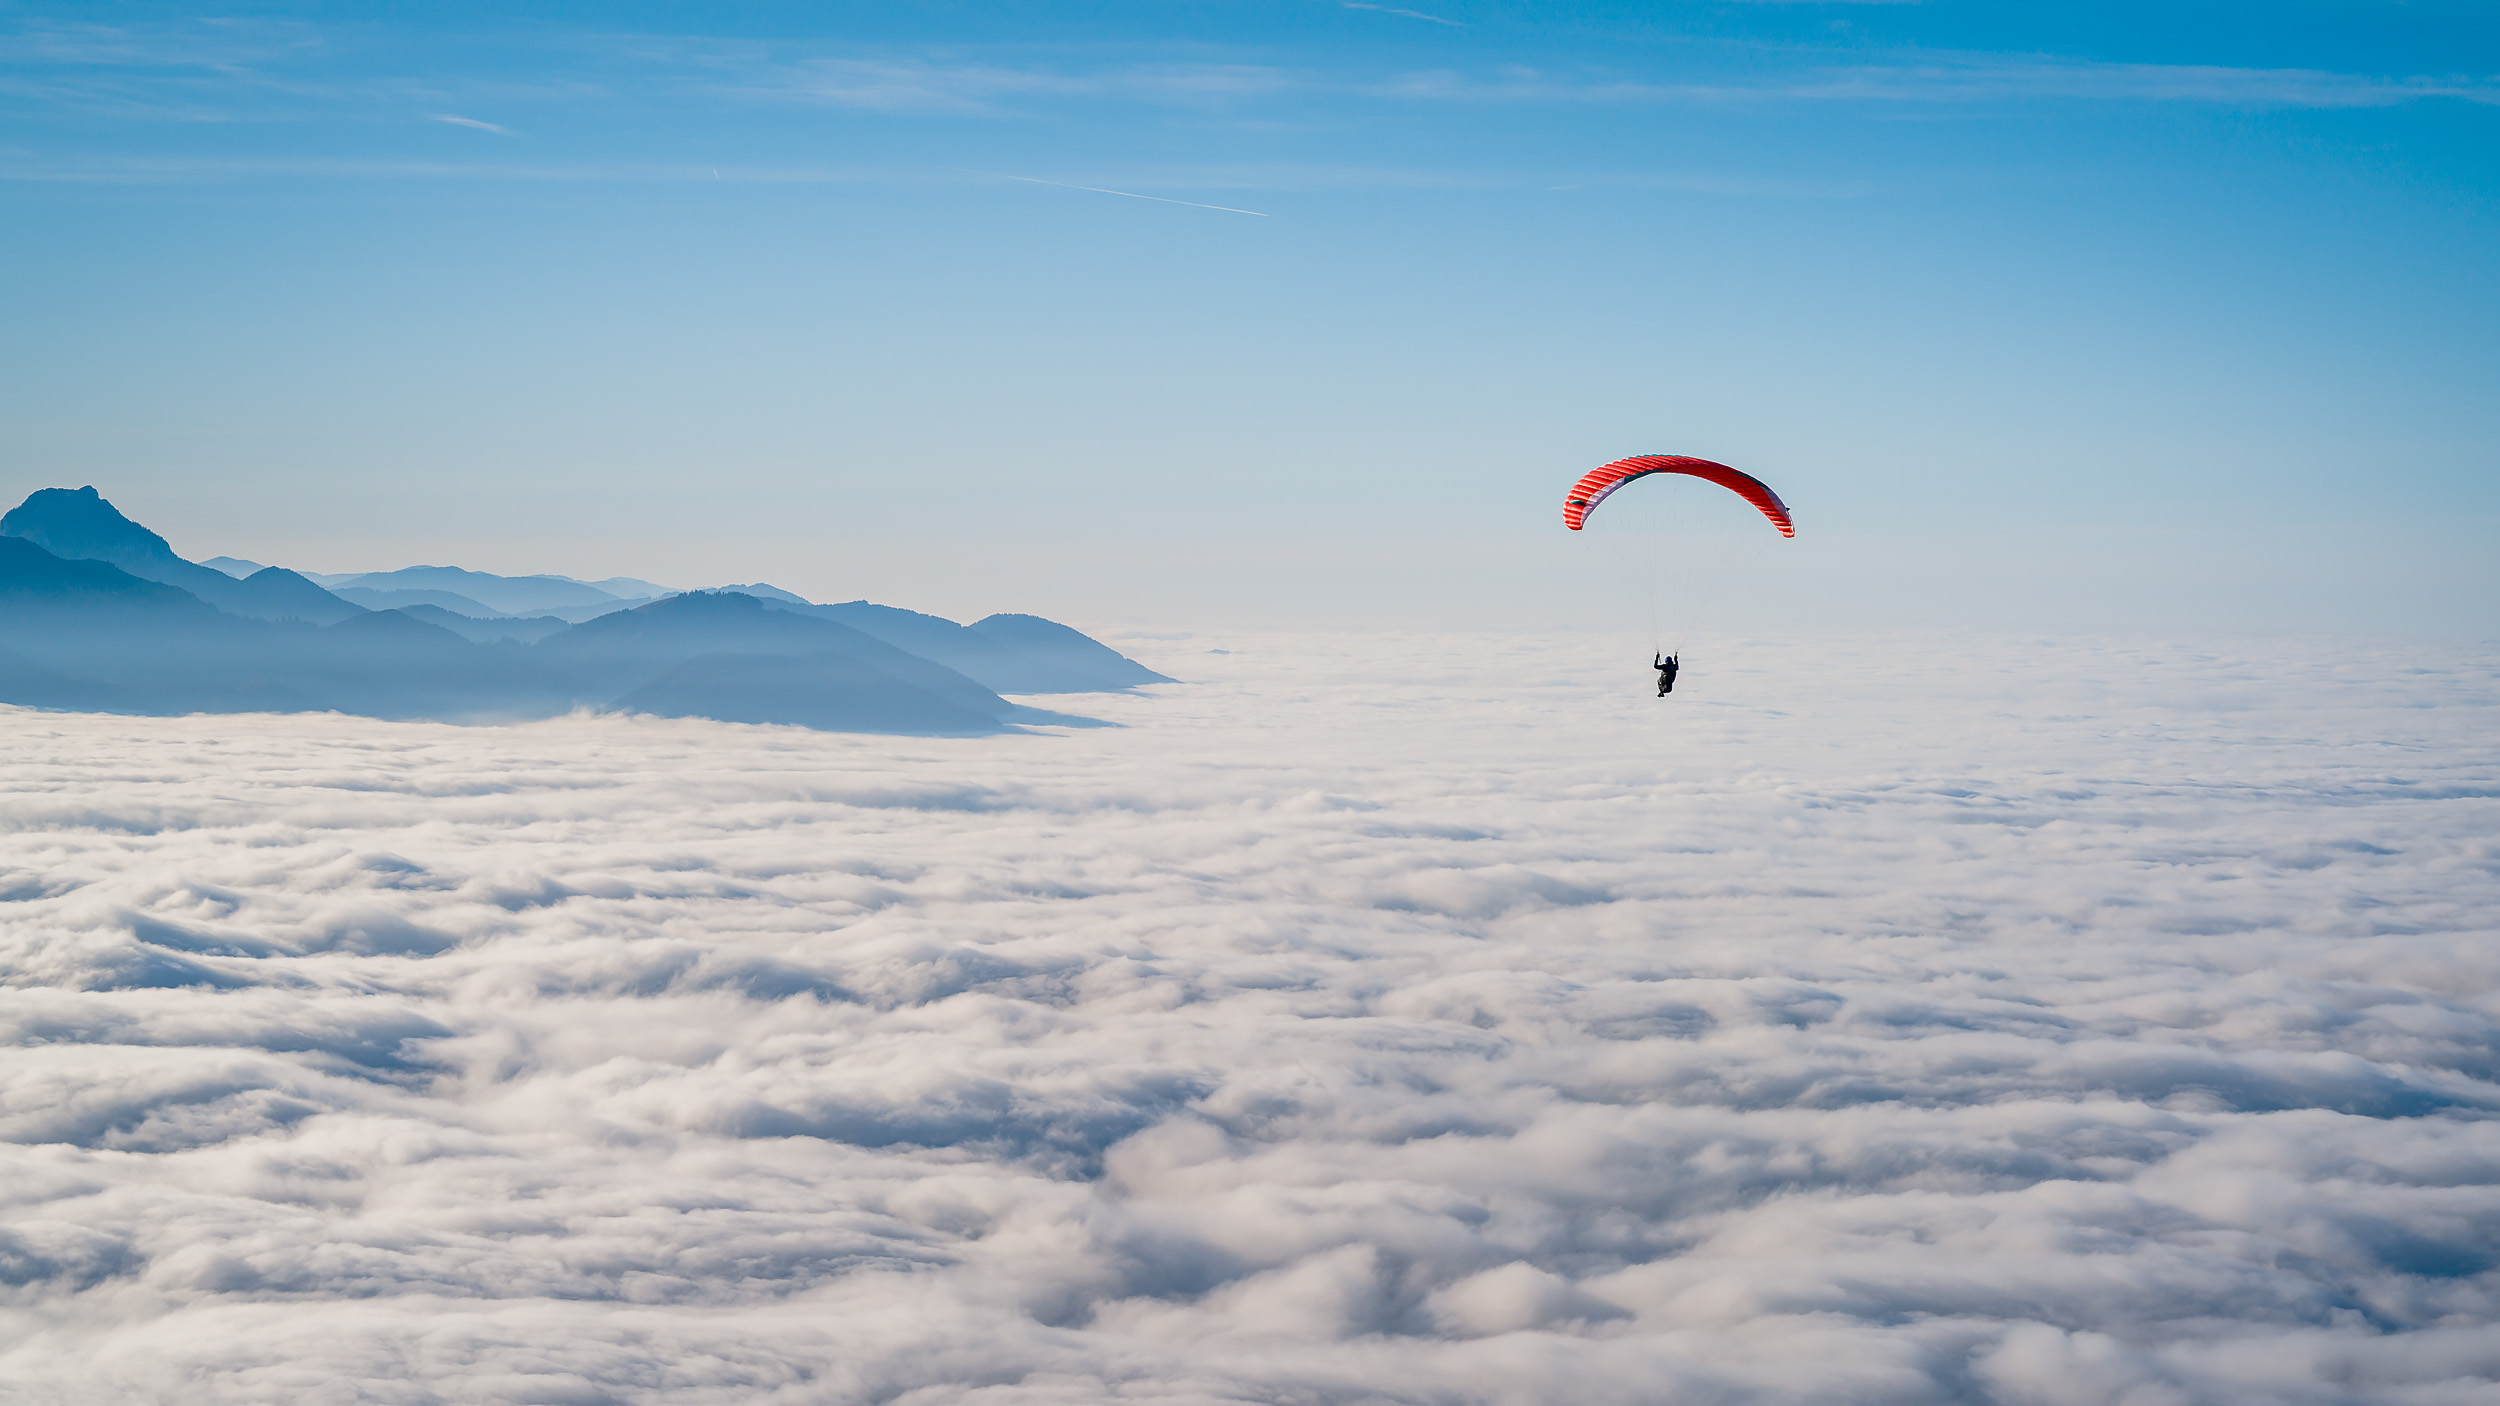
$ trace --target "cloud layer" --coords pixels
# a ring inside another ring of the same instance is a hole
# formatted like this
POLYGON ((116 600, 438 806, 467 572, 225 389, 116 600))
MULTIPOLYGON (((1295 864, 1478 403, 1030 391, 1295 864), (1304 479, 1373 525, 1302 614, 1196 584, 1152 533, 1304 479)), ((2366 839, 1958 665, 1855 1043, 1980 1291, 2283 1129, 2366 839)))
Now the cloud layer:
POLYGON ((1191 683, 1085 705, 1127 728, 985 739, 901 740, 608 716, 475 730, 330 717, 142 719, 10 713, 0 779, 0 1401, 1204 1401, 2467 1402, 2500 1385, 2500 751, 2488 650, 2342 656, 2119 643, 1732 645, 1698 658, 1670 703, 1581 644, 1303 637, 1133 646, 1191 683))

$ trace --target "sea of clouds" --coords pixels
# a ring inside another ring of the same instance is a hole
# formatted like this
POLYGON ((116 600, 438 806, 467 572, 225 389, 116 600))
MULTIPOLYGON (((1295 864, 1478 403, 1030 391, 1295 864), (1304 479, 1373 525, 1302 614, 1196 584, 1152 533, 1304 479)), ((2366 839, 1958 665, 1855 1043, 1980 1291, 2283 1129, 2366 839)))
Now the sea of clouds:
POLYGON ((474 729, 323 716, 141 719, 0 710, 0 1398, 25 1403, 1571 1402, 2491 1403, 2500 1377, 2500 651, 2434 644, 2330 653, 2288 645, 1918 639, 1718 646, 1658 701, 1642 664, 1586 642, 1341 636, 1118 641, 1187 683, 1066 704, 1122 726, 935 741, 597 715, 474 729))

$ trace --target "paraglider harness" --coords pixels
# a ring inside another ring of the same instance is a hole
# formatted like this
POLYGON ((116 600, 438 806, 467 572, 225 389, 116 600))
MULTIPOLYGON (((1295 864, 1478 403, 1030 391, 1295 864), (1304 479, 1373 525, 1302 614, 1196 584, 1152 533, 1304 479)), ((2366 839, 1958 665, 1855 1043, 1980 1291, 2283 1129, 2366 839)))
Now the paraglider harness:
POLYGON ((1659 654, 1655 657, 1653 667, 1659 671, 1658 696, 1664 697, 1671 692, 1680 667, 1678 658, 1659 654))

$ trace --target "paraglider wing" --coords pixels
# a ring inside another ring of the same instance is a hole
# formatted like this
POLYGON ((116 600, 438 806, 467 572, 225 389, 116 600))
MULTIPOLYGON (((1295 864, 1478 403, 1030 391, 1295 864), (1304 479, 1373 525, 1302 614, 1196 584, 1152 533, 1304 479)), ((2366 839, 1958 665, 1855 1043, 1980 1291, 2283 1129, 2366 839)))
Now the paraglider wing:
POLYGON ((1788 508, 1766 484, 1736 469, 1707 460, 1683 456, 1635 456, 1609 463, 1588 473, 1568 492, 1564 508, 1564 524, 1572 531, 1582 530, 1587 517, 1607 496, 1636 479, 1655 474, 1682 474, 1704 479, 1734 491, 1760 510, 1786 538, 1796 534, 1788 508))

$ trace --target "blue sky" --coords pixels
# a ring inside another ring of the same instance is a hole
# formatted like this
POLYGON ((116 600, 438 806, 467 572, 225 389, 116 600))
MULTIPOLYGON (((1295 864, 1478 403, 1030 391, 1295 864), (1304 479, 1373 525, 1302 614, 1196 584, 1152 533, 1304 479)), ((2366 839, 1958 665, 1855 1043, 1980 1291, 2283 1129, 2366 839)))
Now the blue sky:
POLYGON ((1020 607, 1105 622, 1526 624, 1567 615, 1587 583, 1555 505, 1585 467, 1630 452, 1704 453, 1760 472, 1796 505, 1802 528, 1732 626, 2493 630, 2500 558, 2500 16, 2484 4, 2068 5, 1940 4, 1311 4, 227 6, 0 5, 0 445, 15 487, 93 483, 184 549, 335 571, 416 563, 777 584, 964 613, 1020 607))

